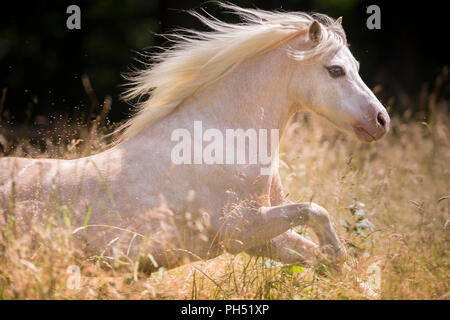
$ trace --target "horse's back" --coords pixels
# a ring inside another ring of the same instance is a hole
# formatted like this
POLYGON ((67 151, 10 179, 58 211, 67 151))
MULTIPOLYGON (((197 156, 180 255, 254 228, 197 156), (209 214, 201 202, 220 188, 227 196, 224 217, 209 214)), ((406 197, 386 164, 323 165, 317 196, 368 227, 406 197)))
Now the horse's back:
POLYGON ((31 159, 14 157, 3 157, 5 158, 0 158, 0 186, 4 185, 5 184, 12 179, 13 179, 16 174, 21 170, 29 163, 30 163, 31 159))
POLYGON ((17 192, 24 191, 39 181, 41 181, 43 176, 47 173, 51 165, 51 159, 37 159, 13 157, 7 157, 5 158, 0 158, 0 194, 7 195, 11 190, 12 183, 14 182, 14 186, 17 192))

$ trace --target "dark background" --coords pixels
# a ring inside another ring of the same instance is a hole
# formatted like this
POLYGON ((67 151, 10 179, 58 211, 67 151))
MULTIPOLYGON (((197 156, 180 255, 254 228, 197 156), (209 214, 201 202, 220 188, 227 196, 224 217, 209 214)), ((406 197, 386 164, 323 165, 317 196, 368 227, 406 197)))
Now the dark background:
MULTIPOLYGON (((105 96, 112 97, 112 107, 109 117, 111 121, 119 121, 129 115, 130 106, 119 99, 119 95, 125 82, 121 77, 132 65, 136 65, 137 51, 157 45, 166 45, 165 40, 154 34, 167 32, 176 27, 204 29, 195 19, 182 10, 203 8, 218 17, 227 21, 235 21, 233 17, 221 13, 216 4, 203 1, 145 0, 40 1, 9 1, 0 5, 0 89, 3 93, 0 103, 0 125, 34 125, 37 119, 51 118, 63 114, 69 121, 89 118, 99 110, 92 110, 92 95, 87 94, 81 80, 83 74, 88 76, 100 108, 105 96), (81 7, 81 30, 67 30, 66 25, 66 9, 72 3, 81 7)), ((449 64, 449 41, 448 14, 441 2, 337 0, 236 0, 231 2, 241 6, 274 9, 310 11, 325 13, 335 18, 343 15, 343 22, 353 54, 361 63, 361 76, 371 88, 379 85, 377 93, 383 102, 389 105, 390 113, 401 113, 408 109, 416 113, 426 108, 426 104, 420 102, 420 95, 433 90, 437 78, 444 80, 439 91, 440 96, 448 95, 449 89, 445 66, 449 64), (367 5, 376 4, 381 7, 381 30, 366 29, 367 5)))

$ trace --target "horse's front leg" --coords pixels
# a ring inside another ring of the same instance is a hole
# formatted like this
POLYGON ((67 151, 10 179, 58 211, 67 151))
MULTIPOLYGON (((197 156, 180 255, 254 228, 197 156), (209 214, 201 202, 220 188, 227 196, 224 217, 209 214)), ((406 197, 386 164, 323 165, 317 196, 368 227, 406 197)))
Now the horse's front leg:
POLYGON ((288 264, 302 263, 311 264, 316 260, 320 253, 319 246, 313 242, 303 237, 293 230, 289 230, 284 233, 272 239, 263 245, 246 250, 247 253, 254 256, 261 256, 276 260, 288 264))
MULTIPOLYGON (((319 240, 319 246, 313 242, 303 237, 292 230, 287 230, 281 234, 274 237, 261 245, 246 249, 249 254, 270 257, 285 263, 310 262, 318 256, 319 251, 329 259, 336 262, 341 261, 345 258, 346 254, 344 246, 340 242, 331 224, 328 213, 325 209, 314 203, 301 203, 299 204, 290 204, 274 207, 270 210, 275 216, 278 209, 286 208, 299 207, 307 208, 307 216, 303 225, 312 227, 319 240)), ((274 219, 273 224, 279 223, 274 219)))
POLYGON ((327 211, 323 208, 314 203, 299 203, 268 207, 262 207, 255 209, 241 208, 230 213, 224 217, 218 230, 218 235, 225 250, 231 253, 238 253, 254 247, 261 246, 292 228, 301 225, 308 225, 313 227, 319 238, 321 247, 330 247, 329 251, 340 255, 343 249, 331 225, 327 211))
MULTIPOLYGON (((315 214, 319 218, 308 223, 314 230, 319 239, 320 246, 298 234, 297 232, 290 230, 272 239, 261 246, 254 247, 247 250, 248 254, 269 257, 285 263, 303 263, 312 262, 319 255, 321 251, 327 255, 329 259, 336 261, 342 261, 346 255, 345 249, 341 244, 331 224, 328 213, 324 214, 315 214)), ((280 178, 278 172, 272 176, 270 192, 271 205, 280 205, 286 202, 280 178)), ((327 212, 322 207, 322 211, 327 212)))

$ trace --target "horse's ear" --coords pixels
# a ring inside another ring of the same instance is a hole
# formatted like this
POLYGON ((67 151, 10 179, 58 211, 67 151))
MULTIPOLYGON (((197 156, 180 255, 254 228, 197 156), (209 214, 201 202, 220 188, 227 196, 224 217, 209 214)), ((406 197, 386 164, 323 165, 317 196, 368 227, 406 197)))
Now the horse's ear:
POLYGON ((310 41, 316 44, 320 42, 322 36, 322 32, 320 24, 319 24, 315 19, 311 24, 308 31, 308 36, 310 41))
POLYGON ((343 25, 342 24, 342 16, 340 16, 336 21, 336 23, 343 25))

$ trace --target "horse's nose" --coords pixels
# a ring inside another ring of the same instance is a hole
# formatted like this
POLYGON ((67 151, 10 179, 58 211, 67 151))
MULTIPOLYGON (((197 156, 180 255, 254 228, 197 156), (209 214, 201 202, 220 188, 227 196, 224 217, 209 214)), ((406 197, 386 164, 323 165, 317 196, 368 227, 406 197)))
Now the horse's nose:
POLYGON ((379 139, 386 134, 389 130, 390 125, 390 121, 389 116, 386 111, 382 110, 381 110, 377 112, 377 113, 375 121, 376 121, 376 125, 374 138, 377 140, 379 139))
POLYGON ((382 127, 385 131, 387 128, 386 129, 387 124, 387 121, 385 117, 382 112, 378 112, 376 120, 377 120, 378 125, 382 127))

